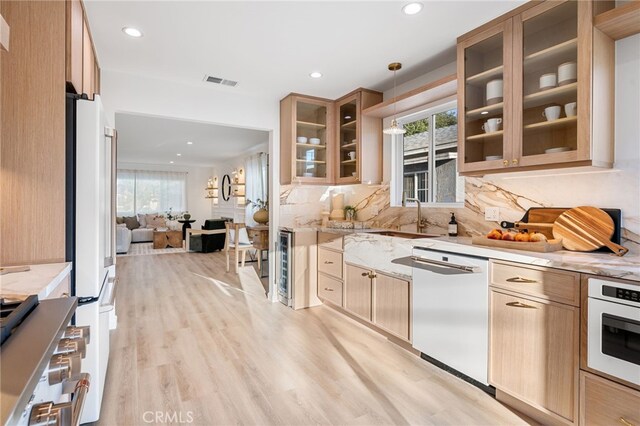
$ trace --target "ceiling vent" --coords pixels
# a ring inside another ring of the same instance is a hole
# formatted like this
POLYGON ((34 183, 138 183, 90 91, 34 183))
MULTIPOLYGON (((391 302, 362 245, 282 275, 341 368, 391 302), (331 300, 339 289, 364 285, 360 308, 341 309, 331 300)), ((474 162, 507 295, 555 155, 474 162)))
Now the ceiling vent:
POLYGON ((212 83, 225 85, 228 86, 235 87, 238 83, 238 82, 217 77, 209 76, 210 75, 205 75, 204 81, 212 83))

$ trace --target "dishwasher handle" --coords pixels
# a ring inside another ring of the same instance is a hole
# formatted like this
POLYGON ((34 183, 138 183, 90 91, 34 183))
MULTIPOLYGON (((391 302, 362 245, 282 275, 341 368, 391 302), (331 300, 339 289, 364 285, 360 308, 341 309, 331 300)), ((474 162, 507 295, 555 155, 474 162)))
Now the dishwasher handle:
POLYGON ((430 259, 426 259, 418 256, 411 256, 411 259, 415 262, 435 266, 454 269, 465 272, 472 273, 481 272, 481 268, 472 266, 460 265, 452 263, 430 259))

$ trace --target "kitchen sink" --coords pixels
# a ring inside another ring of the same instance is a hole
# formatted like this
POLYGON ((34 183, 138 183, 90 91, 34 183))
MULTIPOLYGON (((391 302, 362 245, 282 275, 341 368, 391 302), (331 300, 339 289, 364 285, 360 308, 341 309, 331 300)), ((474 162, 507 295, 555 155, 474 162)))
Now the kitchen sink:
POLYGON ((368 233, 374 234, 393 237, 409 239, 430 238, 440 237, 442 235, 430 234, 423 234, 406 232, 389 230, 384 230, 382 231, 373 231, 368 233))

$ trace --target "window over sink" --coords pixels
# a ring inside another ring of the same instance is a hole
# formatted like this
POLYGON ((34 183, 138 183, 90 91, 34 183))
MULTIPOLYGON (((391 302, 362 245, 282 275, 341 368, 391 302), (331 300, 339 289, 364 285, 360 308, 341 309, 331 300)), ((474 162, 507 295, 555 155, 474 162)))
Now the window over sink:
POLYGON ((407 132, 403 135, 396 135, 393 141, 393 148, 396 154, 392 170, 392 183, 395 187, 393 205, 401 205, 403 191, 407 198, 417 198, 423 203, 443 205, 461 206, 464 202, 464 178, 458 175, 457 158, 458 129, 457 124, 458 116, 455 100, 425 110, 398 118, 398 122, 407 132))

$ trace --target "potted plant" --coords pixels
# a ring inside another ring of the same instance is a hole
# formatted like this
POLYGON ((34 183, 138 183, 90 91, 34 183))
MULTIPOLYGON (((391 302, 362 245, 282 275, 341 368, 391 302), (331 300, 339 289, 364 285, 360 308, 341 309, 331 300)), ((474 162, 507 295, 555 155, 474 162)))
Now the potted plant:
POLYGON ((264 201, 260 199, 254 201, 247 199, 247 203, 254 208, 257 209, 253 216, 254 221, 258 223, 263 225, 268 223, 269 219, 268 206, 268 200, 264 201))
POLYGON ((344 211, 346 220, 351 221, 355 220, 357 211, 357 208, 353 206, 349 205, 348 205, 344 207, 344 211))

